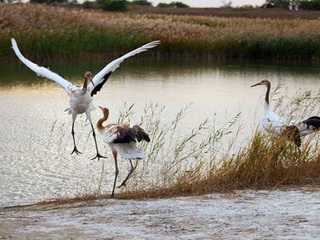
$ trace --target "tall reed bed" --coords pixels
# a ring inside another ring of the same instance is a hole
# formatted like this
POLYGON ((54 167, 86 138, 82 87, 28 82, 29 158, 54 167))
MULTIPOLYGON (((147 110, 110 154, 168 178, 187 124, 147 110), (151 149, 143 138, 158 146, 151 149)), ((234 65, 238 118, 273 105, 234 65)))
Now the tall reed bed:
POLYGON ((319 59, 320 39, 320 20, 278 19, 222 18, 206 16, 183 16, 154 14, 108 13, 95 10, 86 10, 65 8, 40 5, 22 4, 18 5, 8 4, 1 4, 0 11, 0 48, 2 60, 13 56, 9 44, 10 37, 15 37, 29 57, 44 58, 80 56, 86 54, 117 53, 127 51, 148 41, 157 39, 162 40, 163 45, 151 52, 166 56, 178 55, 192 57, 235 57, 292 59, 301 60, 319 59))
POLYGON ((0 11, 1 15, 0 20, 0 27, 1 31, 0 40, 0 49, 3 56, 13 56, 10 46, 10 38, 13 37, 17 39, 19 45, 24 51, 27 56, 33 58, 65 58, 73 56, 79 56, 87 58, 90 53, 95 54, 103 52, 114 53, 118 54, 132 49, 146 42, 141 35, 129 29, 124 29, 125 25, 119 25, 115 22, 116 16, 109 15, 98 12, 75 10, 42 5, 20 4, 22 5, 1 4, 0 11))

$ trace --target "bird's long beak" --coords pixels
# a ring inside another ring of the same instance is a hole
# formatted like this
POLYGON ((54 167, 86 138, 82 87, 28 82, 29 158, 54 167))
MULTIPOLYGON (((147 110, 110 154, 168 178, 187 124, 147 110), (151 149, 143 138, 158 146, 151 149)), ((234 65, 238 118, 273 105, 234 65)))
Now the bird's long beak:
POLYGON ((103 110, 103 107, 99 106, 100 109, 103 110))
POLYGON ((260 81, 259 83, 257 83, 253 85, 250 86, 253 87, 254 87, 262 84, 261 83, 260 81))

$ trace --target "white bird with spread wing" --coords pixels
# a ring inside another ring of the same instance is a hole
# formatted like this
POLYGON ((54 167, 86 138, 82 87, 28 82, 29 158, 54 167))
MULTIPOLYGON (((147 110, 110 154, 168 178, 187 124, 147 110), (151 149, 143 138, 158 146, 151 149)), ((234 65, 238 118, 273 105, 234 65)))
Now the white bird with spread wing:
POLYGON ((91 114, 92 106, 92 99, 93 95, 97 93, 102 87, 105 83, 112 72, 116 70, 124 60, 135 55, 148 50, 157 46, 161 41, 154 41, 144 45, 141 47, 134 50, 111 62, 107 65, 99 72, 93 77, 92 72, 85 72, 85 79, 82 87, 74 85, 58 74, 53 72, 45 67, 39 66, 24 57, 21 53, 15 40, 12 37, 11 41, 13 50, 17 56, 27 67, 33 71, 39 76, 47 78, 54 81, 62 87, 70 96, 70 105, 69 112, 72 116, 72 131, 71 131, 73 138, 74 148, 71 154, 75 153, 80 154, 76 146, 74 134, 74 125, 77 115, 85 113, 87 117, 90 122, 92 128, 93 136, 97 154, 93 159, 102 157, 99 152, 97 144, 95 131, 92 122, 91 114))
POLYGON ((268 80, 264 80, 260 82, 251 86, 252 87, 262 85, 266 85, 267 89, 265 97, 264 116, 262 121, 263 127, 266 131, 274 134, 281 135, 285 134, 289 139, 295 142, 296 146, 301 147, 301 137, 302 137, 317 131, 320 130, 320 117, 316 116, 311 117, 306 119, 298 120, 293 120, 289 122, 288 120, 280 116, 271 110, 270 105, 269 97, 271 88, 271 84, 268 80))

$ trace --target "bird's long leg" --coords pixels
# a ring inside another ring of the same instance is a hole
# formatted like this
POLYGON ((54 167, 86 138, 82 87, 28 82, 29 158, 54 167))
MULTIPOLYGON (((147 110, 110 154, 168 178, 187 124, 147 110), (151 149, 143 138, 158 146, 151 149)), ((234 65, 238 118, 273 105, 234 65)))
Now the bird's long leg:
POLYGON ((101 158, 107 158, 103 156, 99 153, 98 148, 96 137, 96 134, 92 123, 90 123, 92 128, 93 136, 95 144, 97 154, 94 158, 90 159, 93 160, 97 158, 98 158, 98 160, 101 158))
POLYGON ((78 154, 76 155, 81 154, 80 150, 79 152, 76 146, 75 138, 74 134, 75 136, 74 128, 75 120, 77 115, 75 114, 73 114, 72 117, 73 122, 72 123, 72 129, 71 133, 73 138, 74 148, 71 154, 72 155, 74 153, 78 154))
POLYGON ((125 179, 125 180, 121 183, 122 184, 117 187, 119 188, 123 186, 127 186, 126 185, 127 180, 128 180, 135 169, 137 167, 134 167, 131 159, 129 159, 130 164, 131 168, 130 171, 125 179))
POLYGON ((118 168, 117 157, 117 153, 114 149, 112 152, 114 158, 115 164, 115 176, 113 186, 111 197, 115 196, 114 195, 115 188, 116 184, 119 171, 118 168))
POLYGON ((88 111, 86 111, 87 118, 89 119, 92 130, 92 132, 93 136, 96 149, 97 154, 95 154, 97 155, 90 160, 92 160, 96 159, 97 157, 99 161, 100 158, 107 158, 103 156, 99 153, 98 148, 96 137, 96 134, 92 123, 90 110, 88 111))

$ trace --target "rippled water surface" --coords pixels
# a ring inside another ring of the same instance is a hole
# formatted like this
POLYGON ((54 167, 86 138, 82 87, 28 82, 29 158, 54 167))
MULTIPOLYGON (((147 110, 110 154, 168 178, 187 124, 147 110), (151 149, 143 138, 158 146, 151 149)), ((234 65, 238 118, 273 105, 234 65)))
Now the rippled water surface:
MULTIPOLYGON (((61 196, 70 196, 98 191, 108 193, 111 188, 111 180, 106 185, 101 179, 113 178, 113 162, 108 148, 98 135, 98 140, 101 151, 109 159, 99 161, 90 159, 95 153, 90 127, 84 115, 76 120, 76 138, 80 151, 84 152, 81 156, 70 155, 73 147, 71 133, 71 117, 64 111, 68 106, 69 99, 66 93, 56 84, 37 76, 20 64, 8 64, 0 66, 0 105, 1 109, 0 138, 0 206, 30 203, 61 196)), ((263 79, 268 79, 275 85, 282 83, 281 94, 294 95, 299 89, 317 91, 319 86, 320 66, 311 64, 269 63, 259 61, 247 62, 208 62, 173 60, 167 61, 140 59, 127 60, 110 78, 104 87, 94 99, 95 106, 107 106, 111 111, 110 121, 116 121, 125 102, 129 105, 134 104, 134 114, 129 121, 139 122, 145 104, 158 104, 165 107, 162 122, 172 121, 179 110, 191 103, 181 124, 179 135, 196 127, 207 118, 213 121, 219 126, 241 113, 238 125, 242 127, 240 134, 241 143, 249 138, 259 123, 262 111, 262 102, 265 91, 265 87, 250 88, 251 85, 263 79)), ((104 66, 104 62, 86 62, 48 63, 52 69, 64 75, 71 81, 81 84, 83 72, 90 70, 95 73, 104 66)), ((92 113, 95 120, 101 116, 101 110, 97 109, 92 113)), ((127 170, 127 162, 121 160, 123 167, 127 170)))

